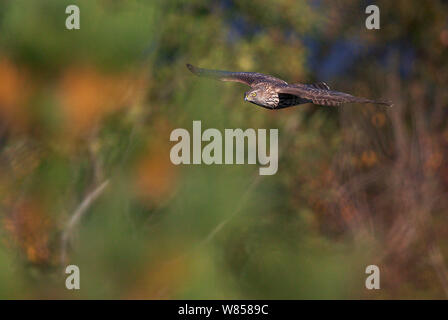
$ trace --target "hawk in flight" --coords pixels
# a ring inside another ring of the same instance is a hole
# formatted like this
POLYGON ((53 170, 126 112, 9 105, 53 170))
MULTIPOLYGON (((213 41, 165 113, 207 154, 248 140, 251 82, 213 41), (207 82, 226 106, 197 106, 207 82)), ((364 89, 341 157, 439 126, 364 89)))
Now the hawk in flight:
POLYGON ((253 72, 234 72, 204 69, 196 67, 187 63, 187 68, 194 74, 223 81, 230 81, 244 83, 252 88, 245 95, 244 100, 265 108, 272 109, 280 109, 306 103, 329 106, 339 106, 345 103, 371 103, 392 106, 391 102, 371 100, 364 98, 356 97, 346 93, 330 90, 329 86, 323 82, 312 84, 303 84, 297 83, 293 84, 289 84, 283 80, 276 78, 272 76, 253 72))

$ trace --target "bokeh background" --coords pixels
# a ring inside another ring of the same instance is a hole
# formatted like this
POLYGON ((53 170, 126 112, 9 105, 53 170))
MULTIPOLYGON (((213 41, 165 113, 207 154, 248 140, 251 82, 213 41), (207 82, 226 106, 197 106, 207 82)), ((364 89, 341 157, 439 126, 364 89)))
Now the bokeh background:
POLYGON ((446 195, 448 190, 448 1, 396 1, 198 0, 184 1, 42 0, 9 0, 0 2, 0 299, 73 299, 250 299, 353 298, 357 299, 448 298, 448 204, 446 195), (201 120, 203 128, 279 128, 279 170, 275 176, 258 176, 258 165, 205 165, 173 166, 169 160, 170 132, 177 127, 192 130, 192 120, 201 120), (305 105, 274 112, 243 102, 244 85, 209 81, 195 77, 185 68, 185 62, 208 68, 264 72, 295 82, 325 81, 334 89, 366 97, 392 99, 394 108, 365 105, 347 105, 340 108, 305 105), (76 3, 81 11, 81 30, 70 31, 65 28, 65 7, 76 3), (372 263, 381 268, 381 290, 365 290, 365 268, 372 263), (69 264, 80 266, 81 290, 66 290, 64 268, 69 264), (380 6, 381 30, 367 30, 365 8, 372 3, 380 6))

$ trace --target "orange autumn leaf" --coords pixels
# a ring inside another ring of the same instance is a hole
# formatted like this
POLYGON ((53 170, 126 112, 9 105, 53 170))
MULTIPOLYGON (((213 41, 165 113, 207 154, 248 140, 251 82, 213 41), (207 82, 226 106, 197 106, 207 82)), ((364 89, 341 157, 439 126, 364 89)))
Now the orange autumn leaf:
POLYGON ((14 64, 6 58, 0 58, 0 116, 8 121, 12 123, 12 128, 16 129, 24 126, 27 121, 27 115, 24 109, 24 104, 28 95, 27 86, 27 78, 24 72, 22 71, 14 64))
POLYGON ((139 162, 137 165, 135 182, 136 192, 144 201, 159 202, 166 198, 174 189, 177 176, 177 169, 171 162, 169 156, 169 149, 166 147, 153 147, 139 162))
POLYGON ((112 112, 127 106, 135 100, 137 96, 141 96, 141 88, 145 86, 145 81, 142 81, 142 77, 129 74, 105 74, 93 68, 87 67, 81 67, 77 68, 69 68, 63 75, 61 83, 61 99, 65 121, 65 125, 67 130, 75 135, 87 132, 98 124, 101 119, 112 112), (135 91, 140 91, 137 95, 135 91))
POLYGON ((126 295, 125 299, 172 299, 185 283, 187 277, 190 272, 190 261, 177 252, 175 255, 170 256, 160 253, 165 258, 160 258, 147 269, 143 270, 140 280, 126 295))
POLYGON ((425 163, 425 166, 426 168, 434 171, 438 169, 441 165, 443 161, 443 154, 440 152, 436 151, 431 153, 430 154, 428 158, 425 163))
POLYGON ((377 127, 383 127, 386 122, 386 118, 384 114, 380 112, 378 112, 374 114, 371 119, 372 124, 377 127))
POLYGON ((50 233, 52 229, 52 225, 49 218, 46 214, 44 209, 40 203, 36 201, 28 201, 19 204, 10 215, 7 215, 4 220, 4 225, 5 229, 9 234, 13 244, 18 246, 22 250, 29 261, 33 263, 46 263, 50 258, 50 252, 49 245, 50 233))
POLYGON ((440 41, 443 46, 448 47, 448 30, 446 29, 442 31, 441 30, 440 37, 440 41))
POLYGON ((378 161, 378 160, 377 156, 375 152, 370 150, 371 151, 364 151, 361 156, 361 163, 367 167, 371 167, 375 165, 378 161))

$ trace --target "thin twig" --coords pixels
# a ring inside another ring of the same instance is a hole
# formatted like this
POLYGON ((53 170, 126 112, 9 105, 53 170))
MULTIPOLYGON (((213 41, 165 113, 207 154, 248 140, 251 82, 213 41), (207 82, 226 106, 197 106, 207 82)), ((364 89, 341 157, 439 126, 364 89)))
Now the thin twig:
MULTIPOLYGON (((242 210, 248 198, 252 191, 262 180, 262 176, 257 174, 243 195, 232 213, 224 220, 215 227, 208 235, 204 240, 200 242, 199 247, 209 242, 218 233, 225 227, 226 224, 242 210)), ((286 141, 283 146, 286 150, 289 145, 291 145, 294 140, 295 135, 293 133, 297 128, 296 119, 291 117, 286 120, 285 126, 288 139, 286 141)))
POLYGON ((73 231, 83 216, 88 210, 93 203, 103 192, 108 185, 110 180, 106 180, 89 193, 86 196, 73 213, 65 228, 61 238, 61 264, 64 266, 67 260, 67 256, 68 244, 73 232, 73 231))
POLYGON ((222 230, 225 225, 235 216, 241 211, 245 204, 247 199, 252 191, 260 182, 262 180, 260 175, 257 175, 253 180, 240 200, 237 206, 233 212, 224 220, 216 226, 200 244, 201 245, 203 245, 207 243, 221 230, 222 230))

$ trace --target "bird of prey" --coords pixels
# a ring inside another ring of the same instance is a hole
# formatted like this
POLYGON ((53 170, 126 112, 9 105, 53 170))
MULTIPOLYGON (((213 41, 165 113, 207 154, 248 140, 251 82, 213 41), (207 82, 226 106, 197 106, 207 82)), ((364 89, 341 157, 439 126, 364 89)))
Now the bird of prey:
POLYGON ((306 103, 310 103, 327 106, 339 106, 345 103, 368 103, 392 106, 391 102, 374 100, 358 97, 345 93, 331 90, 325 82, 320 82, 312 84, 301 84, 299 83, 289 84, 283 80, 272 76, 253 72, 235 72, 205 69, 196 67, 190 64, 186 64, 187 68, 194 74, 223 81, 230 81, 244 83, 252 88, 245 93, 244 100, 262 107, 273 110, 285 108, 306 103))

